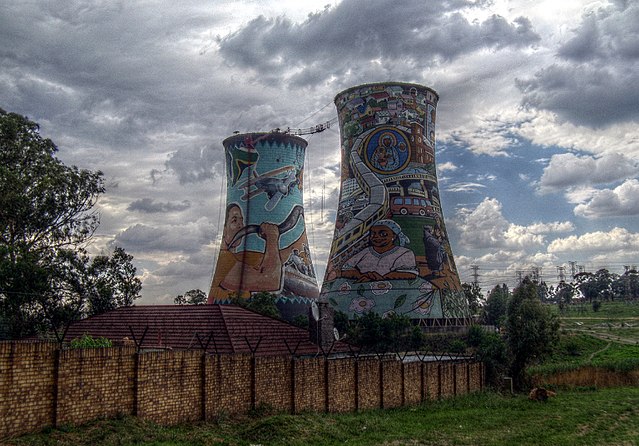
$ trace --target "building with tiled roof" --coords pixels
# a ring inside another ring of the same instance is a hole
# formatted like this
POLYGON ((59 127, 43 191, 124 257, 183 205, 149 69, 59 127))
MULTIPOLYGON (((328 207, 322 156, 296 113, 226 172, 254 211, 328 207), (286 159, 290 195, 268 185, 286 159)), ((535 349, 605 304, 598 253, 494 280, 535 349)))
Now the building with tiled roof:
POLYGON ((66 342, 86 334, 95 337, 109 338, 116 345, 127 344, 136 345, 141 349, 205 350, 212 354, 232 354, 253 353, 257 356, 288 355, 306 356, 328 353, 342 353, 350 351, 349 345, 340 341, 323 350, 310 340, 309 331, 279 320, 259 314, 238 306, 212 304, 208 305, 156 305, 123 307, 109 312, 78 321, 70 326, 65 337, 66 342))

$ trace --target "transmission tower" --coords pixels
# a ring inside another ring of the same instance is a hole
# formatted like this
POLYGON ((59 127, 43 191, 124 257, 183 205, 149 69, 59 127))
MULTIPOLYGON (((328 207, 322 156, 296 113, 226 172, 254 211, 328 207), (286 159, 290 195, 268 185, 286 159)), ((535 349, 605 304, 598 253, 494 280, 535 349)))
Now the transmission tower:
POLYGON ((557 266, 558 276, 559 281, 561 282, 565 282, 565 266, 557 266))
POLYGON ((479 276, 478 269, 479 271, 479 266, 475 264, 471 264, 470 267, 472 271, 473 280, 473 284, 477 286, 479 283, 479 276))
POLYGON ((571 261, 567 262, 569 263, 571 270, 571 276, 573 279, 576 274, 576 267, 577 265, 575 261, 571 261))

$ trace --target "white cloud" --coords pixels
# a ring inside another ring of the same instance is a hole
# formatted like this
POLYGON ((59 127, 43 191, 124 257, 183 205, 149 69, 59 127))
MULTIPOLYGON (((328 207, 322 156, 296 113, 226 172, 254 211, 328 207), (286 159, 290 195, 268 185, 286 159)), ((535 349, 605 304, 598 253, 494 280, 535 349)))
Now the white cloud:
POLYGON ((191 253, 197 252, 205 245, 213 241, 216 236, 216 232, 208 220, 202 218, 196 221, 178 225, 171 225, 153 226, 142 224, 137 224, 122 231, 114 237, 113 243, 134 253, 142 251, 180 252, 191 253))
POLYGON ((547 193, 561 191, 580 186, 602 184, 606 184, 621 180, 639 174, 639 161, 620 153, 607 153, 598 157, 586 156, 580 156, 570 153, 553 155, 540 180, 538 191, 542 193, 547 193))
POLYGON ((567 255, 589 253, 595 255, 603 255, 611 260, 618 261, 623 259, 615 256, 621 253, 625 256, 630 255, 636 259, 639 254, 639 234, 631 232, 624 228, 615 227, 609 231, 596 231, 587 233, 580 235, 574 235, 564 238, 559 238, 552 241, 548 246, 548 253, 567 255))
POLYGON ((437 165, 437 170, 440 172, 444 172, 449 171, 453 172, 457 170, 459 168, 454 163, 450 162, 445 162, 437 165))
POLYGON ((486 198, 473 210, 465 208, 458 211, 454 223, 461 236, 460 245, 470 249, 496 249, 516 251, 542 247, 546 241, 546 235, 563 232, 569 232, 574 230, 573 224, 569 222, 533 223, 529 225, 518 225, 507 221, 502 212, 502 204, 496 199, 486 198))
POLYGON ((636 178, 626 181, 619 186, 613 189, 606 189, 594 192, 586 203, 576 205, 574 211, 575 215, 592 219, 597 218, 621 216, 634 216, 639 215, 639 182, 636 178))
POLYGON ((631 122, 639 118, 639 89, 626 87, 639 83, 639 48, 637 37, 639 30, 639 3, 616 1, 593 9, 584 14, 578 27, 572 30, 572 36, 557 49, 558 61, 537 71, 533 78, 518 79, 518 85, 523 94, 523 105, 534 108, 550 110, 562 120, 593 128, 603 128, 621 122, 631 122))
POLYGON ((460 183, 455 183, 450 185, 446 187, 446 190, 452 192, 475 192, 480 189, 486 188, 486 186, 482 184, 478 183, 468 182, 462 182, 460 183))

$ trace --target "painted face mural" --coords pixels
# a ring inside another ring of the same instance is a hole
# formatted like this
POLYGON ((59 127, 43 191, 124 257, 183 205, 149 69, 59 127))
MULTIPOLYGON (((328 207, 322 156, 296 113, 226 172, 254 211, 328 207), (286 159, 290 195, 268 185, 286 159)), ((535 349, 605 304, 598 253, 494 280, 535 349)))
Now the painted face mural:
POLYGON ((465 318, 468 312, 447 236, 441 208, 435 166, 435 121, 438 96, 433 90, 419 85, 400 83, 362 85, 346 90, 335 97, 340 124, 342 156, 341 177, 342 182, 334 236, 321 295, 337 309, 353 317, 371 310, 383 314, 396 313, 419 319, 465 318))
POLYGON ((298 137, 276 132, 236 135, 223 141, 225 150, 227 171, 227 203, 220 250, 208 298, 209 303, 228 302, 231 296, 246 298, 257 292, 269 292, 278 294, 278 305, 284 314, 304 311, 309 299, 318 297, 317 283, 308 245, 303 212, 302 181, 306 141, 298 137), (297 303, 301 307, 297 310, 293 308, 297 303))

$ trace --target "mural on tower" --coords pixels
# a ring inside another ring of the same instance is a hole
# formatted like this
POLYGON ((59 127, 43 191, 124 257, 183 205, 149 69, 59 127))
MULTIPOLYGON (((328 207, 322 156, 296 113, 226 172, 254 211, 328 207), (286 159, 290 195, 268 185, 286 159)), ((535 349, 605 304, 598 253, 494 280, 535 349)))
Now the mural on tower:
POLYGON ((341 173, 341 188, 334 235, 321 294, 334 307, 352 317, 371 311, 386 315, 394 313, 420 319, 463 318, 467 316, 467 308, 448 239, 441 207, 435 164, 435 133, 437 93, 431 89, 420 85, 400 83, 358 85, 339 94, 335 99, 340 125, 342 158, 341 173))
POLYGON ((278 305, 285 316, 288 312, 286 305, 301 304, 300 311, 304 311, 309 299, 318 297, 318 288, 307 239, 303 207, 303 176, 306 141, 298 137, 278 132, 235 135, 223 141, 226 159, 227 175, 227 198, 220 250, 208 298, 208 303, 226 303, 235 295, 247 299, 255 292, 270 292, 278 295, 278 305))

